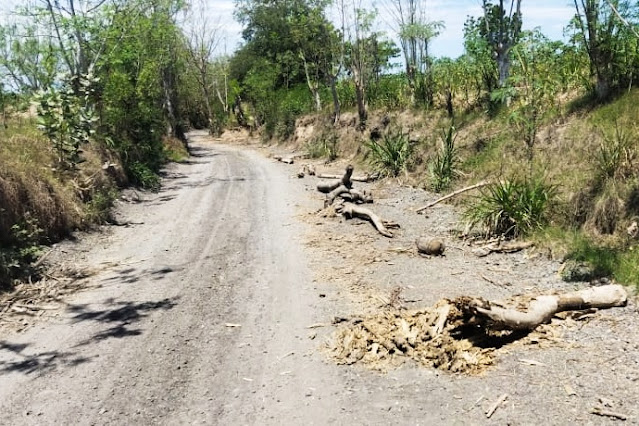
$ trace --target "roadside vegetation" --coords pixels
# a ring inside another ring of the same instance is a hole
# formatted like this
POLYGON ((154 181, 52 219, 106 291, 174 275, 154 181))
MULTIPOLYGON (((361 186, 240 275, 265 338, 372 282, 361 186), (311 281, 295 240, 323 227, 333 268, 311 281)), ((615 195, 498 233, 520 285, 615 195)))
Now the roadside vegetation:
POLYGON ((13 23, 0 26, 0 105, 3 127, 0 131, 0 283, 7 287, 38 254, 38 245, 58 240, 72 230, 107 220, 119 187, 130 184, 157 190, 160 167, 167 161, 179 161, 187 156, 183 133, 190 128, 206 128, 215 136, 232 127, 258 135, 265 141, 294 141, 315 157, 356 156, 386 174, 440 193, 487 179, 492 184, 458 201, 479 233, 510 238, 533 238, 560 256, 590 267, 593 276, 611 276, 623 283, 639 285, 637 232, 632 227, 639 220, 638 91, 634 86, 639 70, 639 5, 625 0, 591 0, 575 3, 575 17, 565 24, 566 41, 552 41, 539 31, 522 31, 521 1, 482 1, 482 15, 468 18, 464 27, 464 54, 457 58, 434 58, 428 51, 447 23, 428 19, 425 0, 383 0, 376 9, 363 9, 358 1, 301 0, 285 1, 247 0, 236 2, 235 17, 243 26, 243 43, 234 53, 223 52, 220 26, 203 2, 180 0, 40 0, 15 11, 13 23), (393 33, 378 32, 380 13, 393 21, 393 33), (299 138, 298 129, 311 129, 299 138))

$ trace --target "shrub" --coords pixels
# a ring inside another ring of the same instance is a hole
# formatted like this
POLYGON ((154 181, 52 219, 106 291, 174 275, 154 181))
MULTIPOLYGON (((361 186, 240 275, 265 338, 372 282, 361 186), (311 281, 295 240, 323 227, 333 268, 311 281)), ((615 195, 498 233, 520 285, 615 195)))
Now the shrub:
POLYGON ((324 131, 318 136, 307 143, 306 148, 308 151, 311 158, 320 158, 325 157, 330 161, 334 161, 338 156, 338 146, 339 138, 336 132, 332 128, 324 131))
POLYGON ((456 135, 454 126, 451 125, 447 131, 443 129, 441 137, 441 145, 438 153, 437 153, 430 166, 430 172, 432 180, 432 187, 435 192, 440 192, 448 187, 452 181, 457 177, 458 173, 457 167, 460 162, 458 152, 455 146, 456 135))
POLYGON ((623 173, 625 169, 629 168, 628 162, 632 157, 630 137, 619 127, 618 123, 615 123, 614 135, 606 135, 598 150, 595 155, 595 160, 598 176, 601 180, 614 179, 617 177, 624 177, 629 173, 623 173), (620 174, 623 176, 618 176, 620 174))
POLYGON ((403 132, 401 128, 390 129, 390 130, 384 134, 381 140, 370 140, 366 145, 370 151, 372 158, 372 163, 384 174, 395 177, 399 175, 406 167, 411 155, 412 151, 407 134, 403 132))
POLYGON ((158 190, 160 186, 160 177, 150 168, 145 164, 139 161, 135 161, 126 165, 127 175, 130 177, 131 181, 134 185, 138 185, 144 188, 155 190, 158 190))
POLYGON ((26 276, 29 271, 29 265, 37 256, 41 252, 40 240, 44 231, 39 227, 36 219, 28 215, 18 224, 11 226, 11 237, 9 241, 3 241, 0 247, 0 288, 6 288, 10 286, 13 280, 21 276, 26 276))
POLYGON ((481 193, 476 203, 467 210, 465 216, 472 226, 479 224, 483 226, 489 234, 500 235, 507 237, 516 237, 525 235, 546 225, 549 207, 555 199, 557 194, 556 186, 548 184, 542 178, 524 179, 513 178, 488 185, 481 193))

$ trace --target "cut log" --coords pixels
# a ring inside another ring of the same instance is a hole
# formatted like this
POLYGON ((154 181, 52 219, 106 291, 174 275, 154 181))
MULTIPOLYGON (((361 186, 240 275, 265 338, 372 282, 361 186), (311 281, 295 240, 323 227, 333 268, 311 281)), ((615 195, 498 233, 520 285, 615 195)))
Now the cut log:
POLYGON ((556 313, 571 310, 580 310, 590 308, 605 308, 626 306, 627 302, 627 291, 620 285, 606 285, 558 295, 545 295, 539 296, 532 300, 526 312, 500 307, 482 299, 469 299, 465 300, 461 309, 474 315, 479 319, 487 319, 492 327, 500 329, 523 330, 532 330, 538 326, 549 321, 556 313))
MULTIPOLYGON (((376 173, 370 174, 367 173, 366 175, 358 176, 351 176, 351 181, 362 182, 372 182, 380 178, 380 173, 376 173)), ((316 176, 322 179, 340 179, 344 176, 341 175, 321 173, 316 176)))
POLYGON ((345 186, 348 189, 352 188, 352 182, 351 178, 354 169, 352 165, 348 165, 343 176, 336 182, 319 182, 317 186, 318 191, 325 193, 329 193, 337 188, 341 185, 345 186))
POLYGON ((416 213, 419 213, 441 202, 445 201, 458 195, 474 189, 480 188, 488 185, 492 182, 488 181, 483 181, 476 184, 460 189, 438 199, 426 205, 415 210, 416 213))
POLYGON ((370 221, 379 233, 385 237, 392 238, 393 234, 385 227, 384 222, 380 217, 370 210, 350 203, 345 203, 338 207, 337 211, 343 215, 348 219, 355 217, 370 221))
POLYGON ((288 164, 294 164, 294 157, 290 156, 286 157, 281 155, 275 155, 271 158, 273 158, 278 161, 288 164))
POLYGON ((433 255, 438 256, 442 256, 445 250, 445 245, 443 241, 439 239, 434 239, 426 237, 421 237, 416 240, 416 245, 419 252, 431 256, 433 255))

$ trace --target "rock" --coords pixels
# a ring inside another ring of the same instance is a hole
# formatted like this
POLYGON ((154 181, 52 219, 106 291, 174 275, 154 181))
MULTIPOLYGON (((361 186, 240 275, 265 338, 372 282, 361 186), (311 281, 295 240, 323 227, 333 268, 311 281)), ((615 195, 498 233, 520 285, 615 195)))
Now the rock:
POLYGON ((560 276, 563 281, 570 282, 586 281, 589 282, 597 278, 594 267, 586 262, 581 262, 573 260, 567 260, 563 265, 559 271, 560 276))
POLYGON ((419 252, 420 253, 428 255, 440 256, 444 254, 445 249, 445 245, 443 241, 436 238, 421 237, 416 240, 416 244, 419 252))

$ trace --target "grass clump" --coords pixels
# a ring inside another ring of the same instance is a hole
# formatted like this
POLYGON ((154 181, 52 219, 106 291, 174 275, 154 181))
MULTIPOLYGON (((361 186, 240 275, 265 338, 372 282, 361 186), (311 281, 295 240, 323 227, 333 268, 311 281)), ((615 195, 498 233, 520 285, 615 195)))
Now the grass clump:
POLYGON ((440 148, 430 166, 430 171, 432 182, 432 187, 434 191, 439 193, 449 187, 451 183, 459 174, 458 167, 460 162, 457 148, 455 146, 456 132, 455 127, 451 125, 448 129, 442 131, 440 148))
POLYGON ((164 156, 168 161, 175 162, 181 162, 185 160, 189 157, 189 153, 184 143, 180 140, 176 138, 172 137, 167 137, 163 139, 163 150, 164 156))
POLYGON ((331 129, 326 129, 319 136, 306 143, 306 149, 309 153, 310 157, 315 159, 320 158, 325 158, 329 161, 333 161, 338 158, 338 146, 339 138, 337 133, 331 129))
POLYGON ((388 131, 378 140, 371 139, 366 145, 370 151, 372 164, 382 173, 388 176, 397 177, 403 170, 405 172, 412 153, 412 149, 409 141, 408 134, 403 132, 401 128, 397 127, 388 131))
POLYGON ((549 210, 557 195, 557 190, 556 186, 546 183, 545 179, 539 178, 531 178, 527 179, 513 178, 494 183, 484 188, 474 204, 465 213, 466 218, 471 226, 481 225, 489 235, 497 235, 509 238, 514 238, 527 235, 534 230, 540 229, 547 223, 549 210))

